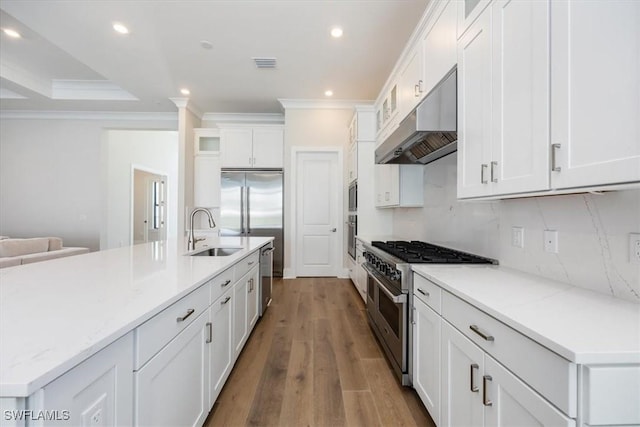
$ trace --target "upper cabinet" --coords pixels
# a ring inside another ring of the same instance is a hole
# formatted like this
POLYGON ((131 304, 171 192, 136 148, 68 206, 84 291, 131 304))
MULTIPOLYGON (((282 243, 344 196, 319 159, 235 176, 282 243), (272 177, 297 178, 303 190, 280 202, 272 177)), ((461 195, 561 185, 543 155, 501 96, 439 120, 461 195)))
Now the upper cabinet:
POLYGON ((203 155, 219 155, 220 147, 220 130, 213 128, 194 128, 194 153, 196 156, 203 155))
POLYGON ((277 126, 262 126, 258 127, 246 126, 225 126, 220 130, 221 162, 222 168, 283 168, 284 140, 284 131, 282 126, 277 126))
POLYGON ((220 130, 209 128, 195 128, 194 133, 194 206, 199 207, 216 207, 220 206, 220 130))
POLYGON ((480 12, 458 41, 458 197, 465 198, 549 194, 551 190, 584 189, 613 184, 638 183, 640 177, 640 79, 640 2, 595 0, 587 2, 569 1, 557 2, 545 1, 527 2, 495 0, 486 9, 480 1, 470 13, 480 12))
POLYGON ((419 48, 423 49, 420 58, 422 62, 421 71, 422 76, 418 83, 418 89, 420 93, 420 99, 432 90, 449 71, 455 67, 457 62, 456 49, 458 15, 459 1, 455 0, 449 0, 441 3, 434 12, 437 19, 430 22, 421 40, 419 48))
POLYGON ((422 50, 418 44, 410 53, 403 67, 401 67, 399 77, 399 113, 400 121, 412 111, 421 99, 424 91, 423 87, 422 66, 422 50))
POLYGON ((560 189, 583 186, 636 182, 640 179, 640 1, 600 0, 594 1, 551 1, 551 142, 551 187, 560 189))

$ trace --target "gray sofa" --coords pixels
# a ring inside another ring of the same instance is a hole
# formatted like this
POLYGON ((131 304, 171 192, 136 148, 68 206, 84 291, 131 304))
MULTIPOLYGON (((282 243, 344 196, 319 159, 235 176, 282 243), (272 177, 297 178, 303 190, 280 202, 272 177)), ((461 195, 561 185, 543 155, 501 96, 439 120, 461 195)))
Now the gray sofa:
POLYGON ((24 239, 10 238, 6 236, 0 236, 0 268, 8 267, 32 263, 58 258, 81 254, 90 252, 88 248, 78 247, 63 247, 61 238, 55 237, 30 238, 24 239))

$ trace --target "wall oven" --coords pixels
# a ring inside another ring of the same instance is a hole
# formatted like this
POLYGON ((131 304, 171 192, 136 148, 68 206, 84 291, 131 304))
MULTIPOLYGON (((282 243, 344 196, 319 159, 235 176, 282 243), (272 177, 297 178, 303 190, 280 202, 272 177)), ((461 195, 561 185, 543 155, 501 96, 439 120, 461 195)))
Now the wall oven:
POLYGON ((349 185, 348 198, 348 211, 355 214, 357 210, 357 181, 355 181, 349 185))
POLYGON ((356 246, 357 224, 357 215, 353 215, 349 214, 347 224, 348 234, 348 253, 352 259, 356 260, 356 246))

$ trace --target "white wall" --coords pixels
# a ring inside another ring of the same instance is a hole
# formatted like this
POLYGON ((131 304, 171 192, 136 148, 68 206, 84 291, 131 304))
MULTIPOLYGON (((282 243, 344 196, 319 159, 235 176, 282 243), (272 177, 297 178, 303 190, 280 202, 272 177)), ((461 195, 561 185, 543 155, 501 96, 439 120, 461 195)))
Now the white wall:
POLYGON ((112 119, 108 120, 88 119, 16 119, 3 117, 0 121, 0 234, 18 237, 53 236, 63 237, 65 246, 83 246, 95 250, 99 250, 104 197, 103 190, 106 177, 101 166, 101 147, 104 129, 177 129, 177 115, 175 120, 130 120, 112 119))
POLYGON ((131 237, 132 193, 133 167, 167 177, 167 207, 166 211, 167 237, 175 237, 177 233, 178 193, 179 186, 178 173, 178 132, 172 131, 108 130, 104 141, 106 157, 104 158, 107 169, 106 208, 106 240, 101 240, 101 249, 106 249, 127 246, 133 244, 131 237))
POLYGON ((516 199, 488 202, 460 202, 456 200, 456 155, 454 154, 425 166, 425 208, 395 209, 393 234, 401 238, 424 240, 498 259, 502 265, 635 302, 640 302, 640 266, 628 263, 628 232, 640 232, 640 190, 633 190, 595 194, 583 194, 516 199), (558 230, 559 254, 543 252, 543 233, 545 229, 558 230), (514 225, 525 228, 524 249, 511 246, 511 229, 514 225))
MULTIPOLYGON (((354 111, 350 109, 289 109, 285 110, 285 142, 284 167, 285 171, 284 184, 285 211, 284 218, 285 229, 284 234, 285 238, 284 259, 284 276, 289 277, 293 274, 292 255, 292 246, 296 239, 293 228, 295 218, 292 214, 291 204, 294 185, 294 178, 287 171, 290 167, 292 159, 292 147, 334 147, 342 149, 348 140, 348 128, 354 111)), ((346 194, 343 202, 346 207, 346 194)), ((346 253, 346 248, 343 247, 342 253, 346 253)), ((344 174, 345 165, 341 165, 344 174)), ((344 229, 340 223, 339 230, 344 229)))

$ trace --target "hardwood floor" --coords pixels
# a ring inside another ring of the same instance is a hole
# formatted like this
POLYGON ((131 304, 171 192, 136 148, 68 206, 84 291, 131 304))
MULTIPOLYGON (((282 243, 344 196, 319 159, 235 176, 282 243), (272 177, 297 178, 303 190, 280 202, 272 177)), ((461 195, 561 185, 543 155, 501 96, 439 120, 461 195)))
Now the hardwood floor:
POLYGON ((293 280, 275 280, 273 287, 273 302, 254 330, 205 423, 206 427, 227 426, 435 426, 413 389, 400 386, 383 355, 367 322, 364 303, 349 279, 317 278, 302 278, 293 280))

